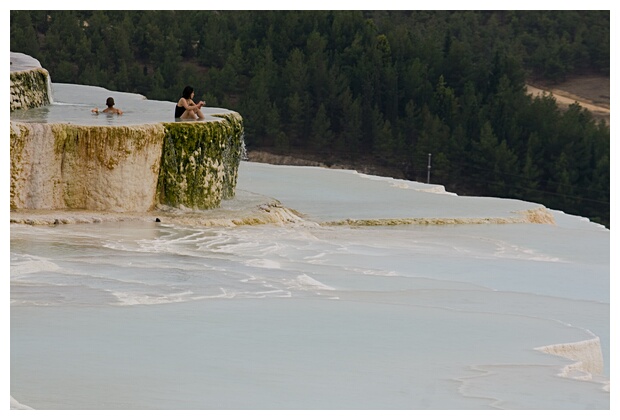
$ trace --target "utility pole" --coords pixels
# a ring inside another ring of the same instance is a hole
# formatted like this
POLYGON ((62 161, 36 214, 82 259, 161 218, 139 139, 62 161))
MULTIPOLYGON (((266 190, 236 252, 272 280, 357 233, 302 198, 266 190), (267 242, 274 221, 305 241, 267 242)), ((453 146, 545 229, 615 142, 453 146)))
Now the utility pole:
POLYGON ((430 180, 431 164, 431 153, 429 153, 428 156, 427 177, 427 184, 430 184, 430 180))

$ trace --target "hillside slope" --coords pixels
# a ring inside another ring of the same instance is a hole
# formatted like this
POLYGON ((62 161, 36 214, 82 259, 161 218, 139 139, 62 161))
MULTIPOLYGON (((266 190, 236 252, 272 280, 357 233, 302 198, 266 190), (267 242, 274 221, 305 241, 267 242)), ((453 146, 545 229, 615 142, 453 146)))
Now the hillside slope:
MULTIPOLYGON (((595 118, 604 120, 609 126, 610 122, 610 78, 601 76, 575 76, 564 82, 552 85, 538 81, 533 81, 526 85, 528 93, 532 95, 552 94, 560 108, 564 109, 576 102, 581 106, 591 111, 595 118)), ((305 166, 319 166, 337 169, 353 169, 362 173, 399 178, 406 178, 398 168, 381 166, 367 159, 361 159, 355 162, 342 159, 332 158, 327 163, 325 156, 307 151, 301 152, 297 151, 286 154, 279 153, 273 150, 260 148, 247 151, 249 161, 282 165, 305 166)))

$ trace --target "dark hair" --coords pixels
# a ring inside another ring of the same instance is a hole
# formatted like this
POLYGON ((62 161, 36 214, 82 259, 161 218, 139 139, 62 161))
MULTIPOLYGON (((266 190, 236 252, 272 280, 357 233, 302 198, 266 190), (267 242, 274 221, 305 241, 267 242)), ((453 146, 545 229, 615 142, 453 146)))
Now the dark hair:
POLYGON ((112 97, 108 97, 106 101, 106 105, 109 107, 114 106, 115 103, 113 98, 112 97))
POLYGON ((190 99, 191 97, 191 95, 194 91, 193 87, 190 86, 186 86, 183 91, 182 97, 186 99, 190 99))

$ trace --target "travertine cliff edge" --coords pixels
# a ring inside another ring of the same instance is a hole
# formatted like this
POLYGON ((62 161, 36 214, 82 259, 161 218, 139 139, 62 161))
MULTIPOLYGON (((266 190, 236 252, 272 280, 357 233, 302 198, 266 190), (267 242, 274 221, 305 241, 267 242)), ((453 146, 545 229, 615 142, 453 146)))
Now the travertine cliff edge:
POLYGON ((92 120, 89 107, 81 109, 79 104, 70 104, 78 109, 70 114, 65 112, 66 104, 50 103, 52 95, 48 72, 39 67, 38 62, 27 56, 11 53, 11 113, 10 136, 11 172, 10 205, 12 210, 63 210, 70 209, 124 212, 146 212, 160 205, 196 209, 210 209, 220 206, 221 200, 234 197, 239 163, 244 149, 242 117, 234 111, 213 108, 211 114, 203 121, 176 121, 170 117, 174 104, 164 104, 165 113, 161 113, 162 105, 141 98, 136 102, 132 120, 132 105, 125 99, 129 112, 117 119, 92 120), (63 121, 62 115, 73 118, 73 122, 63 121), (28 113, 37 113, 36 118, 28 119, 28 113), (75 122, 76 112, 81 117, 75 122))

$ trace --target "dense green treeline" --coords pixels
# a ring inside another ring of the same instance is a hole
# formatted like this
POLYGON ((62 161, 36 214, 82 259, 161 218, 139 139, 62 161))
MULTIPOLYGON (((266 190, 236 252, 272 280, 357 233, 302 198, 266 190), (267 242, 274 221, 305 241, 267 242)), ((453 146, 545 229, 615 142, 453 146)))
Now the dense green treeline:
POLYGON ((176 101, 186 83, 196 87, 197 97, 212 105, 238 110, 244 117, 247 148, 270 148, 281 152, 306 151, 329 159, 372 159, 379 164, 397 168, 409 179, 426 181, 428 155, 432 154, 432 180, 460 193, 519 198, 588 217, 609 227, 610 165, 610 127, 596 121, 588 111, 576 105, 562 112, 551 97, 530 98, 525 91, 526 77, 556 81, 580 72, 610 75, 610 11, 147 11, 11 11, 11 49, 34 56, 50 71, 54 81, 102 86, 114 90, 140 93, 152 99, 176 101))

